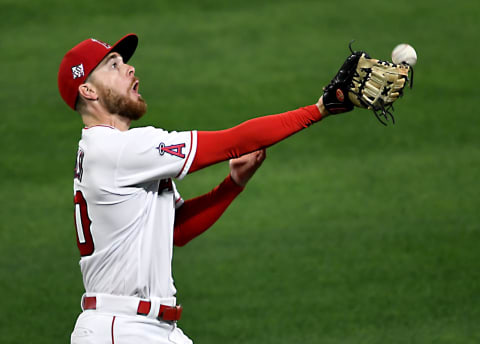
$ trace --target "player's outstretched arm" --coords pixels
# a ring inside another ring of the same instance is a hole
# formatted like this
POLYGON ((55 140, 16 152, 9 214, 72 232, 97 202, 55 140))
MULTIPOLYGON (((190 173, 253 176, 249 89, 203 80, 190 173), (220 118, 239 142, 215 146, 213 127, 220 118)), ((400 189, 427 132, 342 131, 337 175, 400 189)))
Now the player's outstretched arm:
POLYGON ((337 114, 353 110, 354 104, 350 99, 352 92, 351 87, 352 81, 357 72, 357 65, 362 52, 353 52, 345 61, 329 84, 323 88, 324 93, 316 104, 300 108, 296 110, 280 114, 255 118, 232 128, 225 130, 208 132, 202 131, 198 132, 197 141, 197 151, 189 172, 190 173, 221 161, 238 157, 246 153, 270 146, 321 120, 331 114, 337 114))
POLYGON ((191 167, 189 173, 193 172, 221 161, 237 158, 247 153, 268 147, 323 119, 329 114, 323 106, 322 97, 317 104, 304 107, 291 111, 279 114, 260 117, 249 120, 229 129, 217 131, 199 131, 197 139, 197 151, 191 167))
POLYGON ((245 187, 247 183, 261 165, 266 157, 265 150, 259 150, 243 156, 239 158, 230 160, 230 174, 221 184, 208 193, 203 195, 186 201, 176 212, 174 232, 174 245, 178 246, 182 246, 211 227, 220 217, 231 203, 245 187))

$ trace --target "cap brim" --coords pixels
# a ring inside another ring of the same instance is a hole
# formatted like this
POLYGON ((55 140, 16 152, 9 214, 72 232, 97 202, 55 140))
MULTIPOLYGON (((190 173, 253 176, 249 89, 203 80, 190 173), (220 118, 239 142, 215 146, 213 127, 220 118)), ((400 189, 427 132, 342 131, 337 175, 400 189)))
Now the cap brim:
POLYGON ((128 63, 127 62, 133 55, 135 51, 138 44, 138 38, 136 34, 127 34, 127 35, 120 39, 117 43, 113 45, 110 51, 111 52, 117 52, 122 56, 124 63, 128 63))

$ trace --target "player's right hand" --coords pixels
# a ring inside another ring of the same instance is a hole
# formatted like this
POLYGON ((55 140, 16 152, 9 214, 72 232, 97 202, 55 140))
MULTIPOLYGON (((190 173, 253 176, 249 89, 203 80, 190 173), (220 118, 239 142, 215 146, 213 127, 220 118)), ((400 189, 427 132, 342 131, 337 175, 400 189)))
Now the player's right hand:
POLYGON ((266 149, 261 149, 234 159, 229 160, 230 174, 234 182, 241 187, 245 187, 247 183, 264 161, 266 157, 266 149))

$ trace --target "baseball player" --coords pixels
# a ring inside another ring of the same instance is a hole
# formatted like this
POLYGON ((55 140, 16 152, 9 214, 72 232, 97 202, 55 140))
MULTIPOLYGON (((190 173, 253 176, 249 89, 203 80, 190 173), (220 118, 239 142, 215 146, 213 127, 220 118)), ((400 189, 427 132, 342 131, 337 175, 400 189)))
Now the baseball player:
MULTIPOLYGON (((61 62, 58 75, 58 85, 61 96, 69 107, 80 114, 84 124, 78 149, 74 177, 75 224, 85 293, 81 300, 82 313, 78 317, 71 339, 71 344, 102 343, 193 343, 177 326, 182 310, 175 298, 176 293, 171 268, 173 245, 184 245, 210 227, 243 189, 265 158, 265 148, 274 144, 326 117, 329 113, 323 103, 324 94, 316 104, 281 114, 259 117, 222 131, 193 131, 170 132, 152 127, 130 128, 131 122, 140 118, 148 108, 139 91, 140 84, 133 67, 127 63, 136 49, 138 41, 136 34, 128 34, 112 46, 96 39, 87 39, 69 50, 61 62), (190 173, 225 160, 230 160, 230 174, 214 189, 206 194, 193 199, 183 200, 176 188, 174 179, 181 179, 190 173)), ((339 101, 330 102, 337 113, 352 110, 339 101)))

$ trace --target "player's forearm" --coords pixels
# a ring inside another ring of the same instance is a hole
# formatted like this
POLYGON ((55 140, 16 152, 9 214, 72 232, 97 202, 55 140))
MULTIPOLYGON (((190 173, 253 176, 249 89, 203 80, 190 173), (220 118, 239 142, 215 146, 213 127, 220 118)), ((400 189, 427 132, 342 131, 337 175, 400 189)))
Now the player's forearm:
POLYGON ((255 118, 229 129, 218 131, 198 131, 197 150, 195 158, 189 171, 190 173, 218 162, 238 157, 242 155, 259 149, 268 147, 286 138, 320 120, 324 117, 320 112, 318 105, 313 105, 280 114, 255 118))
POLYGON ((191 240, 204 232, 214 224, 243 189, 243 187, 237 185, 229 175, 223 182, 210 192, 201 196, 188 200, 177 210, 175 219, 174 236, 174 245, 179 246, 183 246, 191 240))

